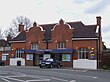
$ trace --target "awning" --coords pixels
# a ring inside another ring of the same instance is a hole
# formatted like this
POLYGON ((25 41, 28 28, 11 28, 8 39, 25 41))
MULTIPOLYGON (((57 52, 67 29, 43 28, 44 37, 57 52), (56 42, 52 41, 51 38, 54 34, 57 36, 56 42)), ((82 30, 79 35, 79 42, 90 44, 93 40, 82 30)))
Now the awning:
POLYGON ((24 49, 26 50, 21 50, 23 54, 24 53, 38 53, 36 54, 43 53, 47 53, 53 51, 51 50, 30 50, 24 49))
POLYGON ((74 49, 69 48, 71 49, 66 48, 64 49, 54 49, 53 48, 52 53, 73 53, 74 51, 74 49))
POLYGON ((74 51, 74 49, 70 48, 66 48, 62 49, 57 49, 47 50, 49 49, 43 50, 21 50, 23 54, 24 53, 33 53, 40 54, 44 54, 57 53, 73 53, 74 51))
POLYGON ((21 50, 23 54, 24 53, 43 53, 43 51, 41 50, 30 50, 24 49, 26 50, 21 50))

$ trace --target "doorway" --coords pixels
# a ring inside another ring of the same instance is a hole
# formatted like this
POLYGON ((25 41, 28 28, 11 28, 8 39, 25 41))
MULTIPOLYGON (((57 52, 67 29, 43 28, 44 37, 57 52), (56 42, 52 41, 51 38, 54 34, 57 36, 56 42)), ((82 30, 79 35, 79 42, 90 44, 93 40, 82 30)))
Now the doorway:
POLYGON ((33 54, 33 66, 38 66, 39 64, 39 55, 37 54, 33 54))

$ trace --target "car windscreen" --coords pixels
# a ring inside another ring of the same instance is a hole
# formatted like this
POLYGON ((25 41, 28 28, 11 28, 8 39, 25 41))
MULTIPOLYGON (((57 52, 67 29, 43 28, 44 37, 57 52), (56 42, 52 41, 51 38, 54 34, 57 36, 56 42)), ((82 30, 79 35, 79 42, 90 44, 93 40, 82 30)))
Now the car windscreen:
POLYGON ((46 58, 48 59, 45 59, 45 61, 52 61, 54 60, 50 58, 46 58))

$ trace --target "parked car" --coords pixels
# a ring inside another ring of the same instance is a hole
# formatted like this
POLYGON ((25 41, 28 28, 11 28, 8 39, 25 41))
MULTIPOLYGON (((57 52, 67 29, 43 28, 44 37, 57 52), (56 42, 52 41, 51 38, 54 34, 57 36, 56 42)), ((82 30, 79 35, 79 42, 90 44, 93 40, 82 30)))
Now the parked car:
POLYGON ((51 68, 56 67, 57 68, 61 67, 61 65, 59 61, 55 59, 51 58, 45 58, 47 59, 43 60, 39 63, 39 67, 41 68, 46 67, 47 68, 51 68))
POLYGON ((4 62, 0 60, 0 66, 4 66, 6 64, 4 62))

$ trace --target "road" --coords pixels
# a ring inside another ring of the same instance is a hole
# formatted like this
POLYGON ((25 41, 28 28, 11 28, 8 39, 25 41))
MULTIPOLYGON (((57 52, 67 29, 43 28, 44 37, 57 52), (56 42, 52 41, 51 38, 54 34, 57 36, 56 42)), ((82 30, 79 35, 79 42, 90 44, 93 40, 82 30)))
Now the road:
POLYGON ((48 69, 46 68, 42 69, 38 67, 30 66, 31 67, 27 66, 0 66, 0 82, 110 82, 110 71, 98 70, 81 70, 69 68, 68 69, 66 68, 67 69, 62 68, 58 69, 56 68, 48 69))

